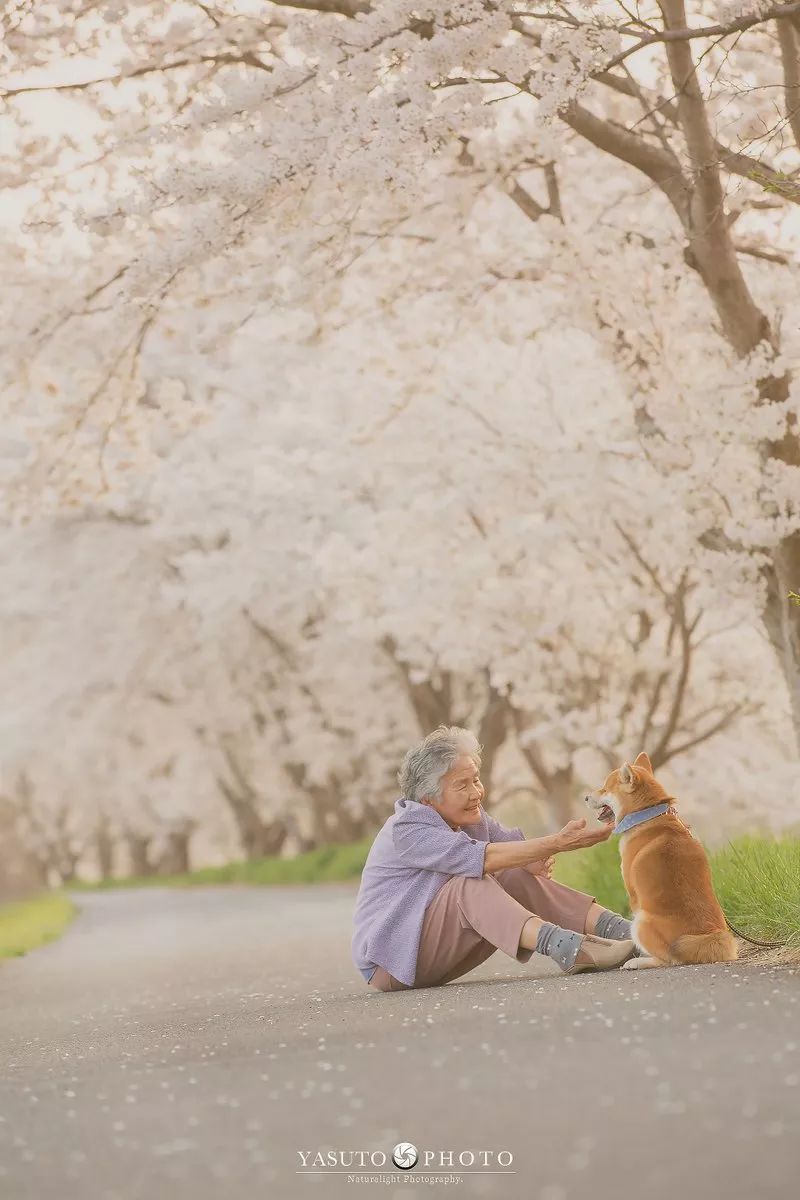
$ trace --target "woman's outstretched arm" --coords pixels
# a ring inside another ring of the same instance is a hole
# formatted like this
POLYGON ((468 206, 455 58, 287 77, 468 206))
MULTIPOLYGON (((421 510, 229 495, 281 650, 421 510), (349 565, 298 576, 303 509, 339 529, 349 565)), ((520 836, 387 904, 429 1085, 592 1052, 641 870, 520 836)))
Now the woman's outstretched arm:
POLYGON ((557 834, 543 837, 510 842, 492 842, 487 845, 484 858, 484 874, 491 874, 504 869, 523 866, 559 853, 588 847, 608 839, 613 831, 612 825, 587 830, 585 817, 568 822, 557 834))

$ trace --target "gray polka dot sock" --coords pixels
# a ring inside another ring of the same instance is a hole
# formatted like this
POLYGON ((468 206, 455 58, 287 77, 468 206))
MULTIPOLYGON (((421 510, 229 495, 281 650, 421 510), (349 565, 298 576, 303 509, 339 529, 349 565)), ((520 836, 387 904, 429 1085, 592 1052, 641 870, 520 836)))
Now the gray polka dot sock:
POLYGON ((609 910, 604 910, 598 920, 594 932, 595 936, 613 940, 626 940, 631 938, 631 922, 619 915, 609 910))
POLYGON ((564 929, 552 923, 543 922, 538 933, 536 948, 536 952, 550 957, 566 971, 574 965, 584 936, 576 932, 564 929))

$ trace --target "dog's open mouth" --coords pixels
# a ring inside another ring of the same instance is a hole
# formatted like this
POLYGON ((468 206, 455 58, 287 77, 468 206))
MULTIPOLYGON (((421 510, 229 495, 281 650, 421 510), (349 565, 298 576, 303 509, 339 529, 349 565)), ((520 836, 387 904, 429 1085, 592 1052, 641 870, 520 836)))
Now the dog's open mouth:
POLYGON ((614 823, 615 819, 615 815, 613 809, 608 805, 603 805, 597 812, 597 816, 600 821, 604 823, 614 823))

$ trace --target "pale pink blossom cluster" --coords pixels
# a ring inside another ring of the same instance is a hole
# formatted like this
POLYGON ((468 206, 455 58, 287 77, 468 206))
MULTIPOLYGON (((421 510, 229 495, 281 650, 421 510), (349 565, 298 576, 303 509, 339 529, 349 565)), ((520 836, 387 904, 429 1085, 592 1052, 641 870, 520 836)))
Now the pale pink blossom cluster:
MULTIPOLYGON (((672 724, 668 776, 699 806, 698 777, 707 780, 719 829, 765 822, 752 785, 767 765, 782 780, 768 822, 787 827, 796 819, 797 748, 784 676, 760 626, 768 555, 800 526, 799 468, 764 457, 763 443, 781 438, 800 401, 797 204, 780 193, 799 161, 784 126, 772 134, 776 68, 762 39, 724 63, 710 51, 703 69, 716 131, 751 156, 768 150, 776 175, 766 189, 755 171, 726 176, 726 200, 752 291, 782 336, 780 351, 733 354, 665 199, 644 175, 581 138, 562 118, 576 101, 618 130, 641 126, 684 165, 688 152, 673 125, 647 126, 671 99, 660 48, 625 60, 642 105, 596 78, 635 34, 604 5, 575 5, 576 26, 559 5, 481 4, 390 0, 351 17, 268 4, 34 5, 6 43, 7 86, 42 88, 8 99, 10 217, 2 232, 10 283, 3 296, 3 427, 0 472, 11 518, 3 528, 3 689, 15 701, 4 722, 4 790, 42 805, 44 825, 64 821, 70 845, 87 845, 101 817, 134 837, 193 831, 209 857, 235 854, 238 832, 221 784, 251 798, 264 826, 292 814, 293 848, 320 828, 320 794, 362 816, 387 801, 397 756, 420 731, 414 688, 453 693, 448 717, 479 725, 489 693, 507 704, 508 726, 496 772, 498 795, 522 782, 539 796, 538 821, 555 817, 547 787, 529 771, 531 755, 578 796, 591 754, 606 763, 657 744, 672 724), (785 399, 758 404, 764 375, 785 370, 793 379, 785 399), (75 77, 59 75, 66 45, 81 47, 75 77), (48 95, 47 86, 101 82, 48 95)), ((692 24, 727 19, 718 5, 696 4, 692 24)))

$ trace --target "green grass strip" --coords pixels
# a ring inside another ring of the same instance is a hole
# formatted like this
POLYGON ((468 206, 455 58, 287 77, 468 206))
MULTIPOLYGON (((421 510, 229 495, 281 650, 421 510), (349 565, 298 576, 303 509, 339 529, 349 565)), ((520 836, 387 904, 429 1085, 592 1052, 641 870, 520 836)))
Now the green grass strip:
POLYGON ((613 838, 588 849, 559 854, 556 858, 554 877, 557 881, 580 891, 595 895, 599 903, 612 911, 631 917, 626 890, 622 880, 618 839, 613 838))
MULTIPOLYGON (((752 836, 739 838, 709 855, 716 892, 727 916, 744 932, 762 940, 781 940, 800 949, 800 840, 791 837, 775 840, 752 836)), ((167 886, 304 884, 358 879, 372 841, 369 837, 353 844, 324 846, 292 858, 272 857, 205 868, 180 876, 149 876, 113 879, 100 884, 76 886, 81 889, 146 886, 167 886)), ((555 879, 572 887, 595 895, 600 903, 614 911, 631 915, 621 874, 618 842, 615 838, 586 850, 561 854, 556 858, 555 879)))
POLYGON ((342 845, 326 845, 291 858, 270 857, 248 861, 238 861, 220 866, 198 869, 187 874, 174 876, 154 875, 115 878, 94 884, 70 884, 71 890, 94 890, 123 887, 152 886, 197 886, 229 884, 265 885, 343 881, 360 877, 373 838, 366 838, 358 842, 342 845))
POLYGON ((46 893, 29 900, 0 905, 0 959, 23 955, 29 951, 54 940, 60 936, 75 914, 75 907, 66 896, 56 893, 46 893))
POLYGON ((800 949, 800 839, 784 838, 771 841, 756 837, 740 837, 729 846, 721 848, 710 856, 715 887, 718 897, 727 916, 742 932, 766 941, 782 941, 794 949, 800 949))
MULTIPOLYGON (((726 915, 742 932, 767 941, 781 941, 793 948, 800 948, 800 840, 789 837, 775 840, 745 835, 709 854, 715 891, 726 915)), ((615 911, 630 917, 630 909, 621 876, 618 841, 613 839, 592 848, 560 855, 556 860, 555 879, 572 887, 596 895, 598 902, 615 911)))

